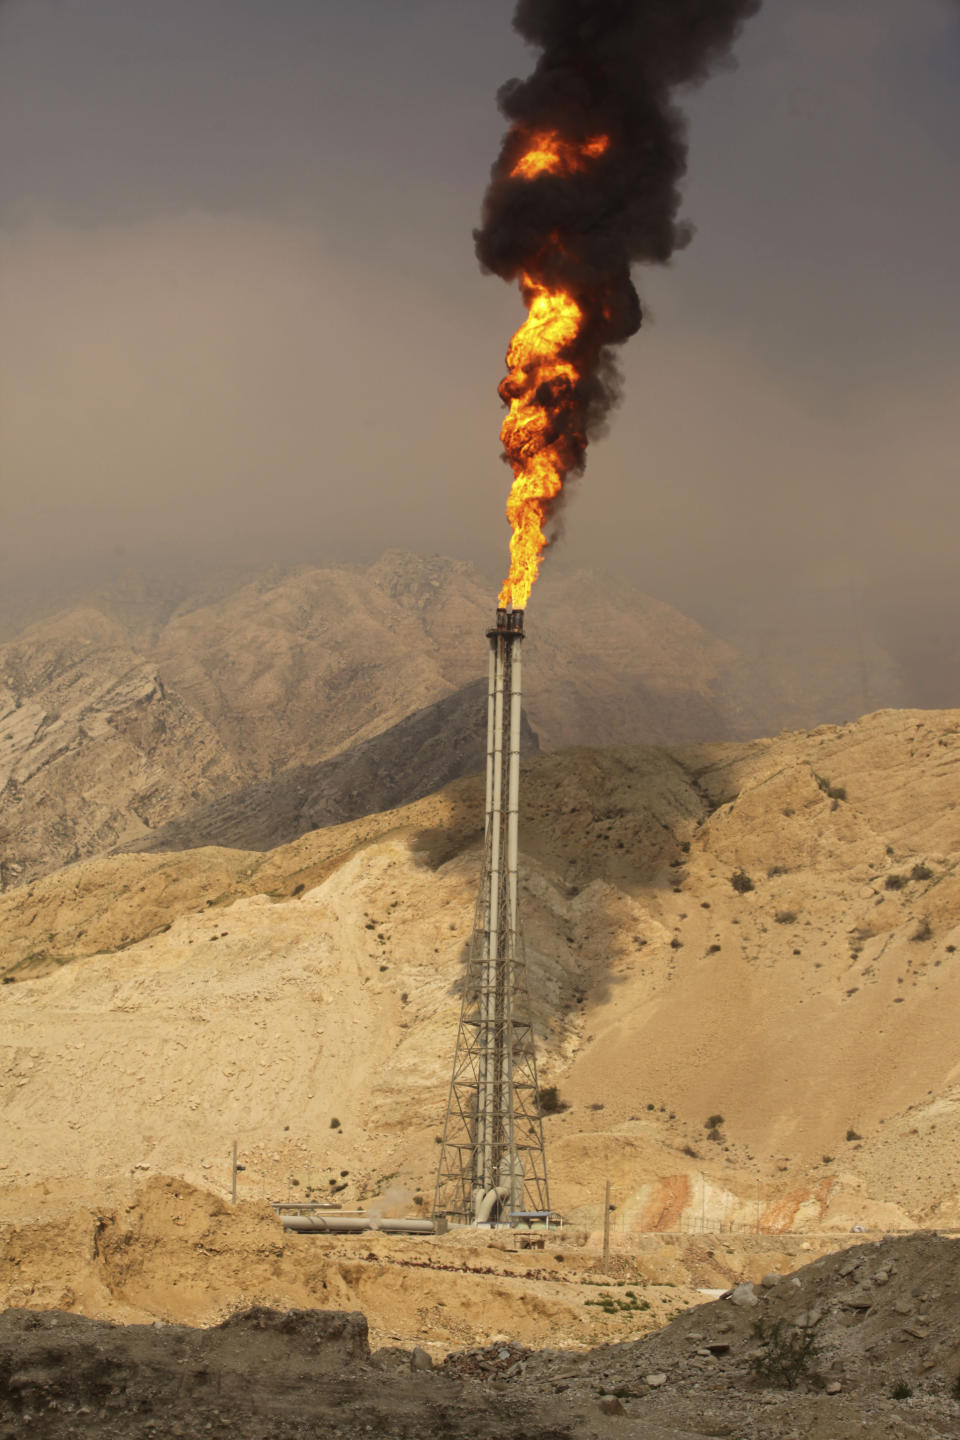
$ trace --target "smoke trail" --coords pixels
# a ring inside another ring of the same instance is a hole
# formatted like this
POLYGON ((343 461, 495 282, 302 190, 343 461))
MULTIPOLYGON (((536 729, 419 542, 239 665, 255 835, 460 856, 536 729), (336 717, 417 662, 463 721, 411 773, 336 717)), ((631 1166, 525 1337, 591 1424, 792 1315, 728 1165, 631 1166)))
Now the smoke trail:
MULTIPOLYGON (((673 97, 678 87, 698 84, 725 61, 743 23, 760 9, 761 0, 519 0, 513 22, 518 33, 543 51, 531 76, 504 84, 497 101, 510 124, 484 200, 481 227, 474 235, 481 267, 508 280, 519 279, 529 307, 545 295, 570 297, 580 314, 576 330, 553 355, 568 363, 560 374, 554 363, 542 382, 527 368, 531 391, 524 404, 535 403, 545 413, 546 427, 540 439, 557 474, 557 493, 538 496, 539 522, 554 518, 566 477, 582 472, 588 438, 597 434, 620 389, 614 347, 638 330, 644 313, 629 270, 633 262, 663 263, 690 240, 691 228, 679 220, 680 186, 687 164, 687 124, 673 97)), ((529 425, 521 416, 522 445, 504 430, 504 450, 518 481, 525 478, 531 450, 529 425)), ((501 396, 510 404, 518 395, 516 363, 501 386, 501 396)))

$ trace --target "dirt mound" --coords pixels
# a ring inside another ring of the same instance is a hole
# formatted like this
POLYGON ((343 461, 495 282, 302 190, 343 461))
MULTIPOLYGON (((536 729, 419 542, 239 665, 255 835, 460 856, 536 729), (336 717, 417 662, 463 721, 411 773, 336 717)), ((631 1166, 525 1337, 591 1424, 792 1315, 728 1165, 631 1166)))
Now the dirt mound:
MULTIPOLYGON (((597 1349, 581 1356, 545 1351, 530 1354, 498 1378, 539 1394, 568 1393, 571 1401, 604 1393, 618 1397, 626 1414, 694 1433, 761 1437, 875 1435, 918 1436, 955 1435, 960 1429, 960 1240, 920 1233, 868 1244, 822 1257, 791 1275, 768 1274, 759 1285, 741 1284, 722 1299, 689 1310, 641 1341, 597 1349), (804 1360, 791 1340, 810 1336, 810 1349, 804 1360)), ((448 1362, 455 1371, 461 1362, 454 1355, 448 1362)))
POLYGON ((363 1315, 313 1311, 280 1314, 260 1308, 235 1317, 227 1325, 204 1331, 177 1326, 110 1326, 61 1312, 7 1311, 0 1320, 0 1432, 11 1437, 31 1432, 53 1440, 73 1440, 93 1436, 108 1440, 143 1440, 149 1436, 190 1437, 211 1433, 248 1440, 314 1440, 318 1433, 336 1436, 370 1433, 407 1440, 422 1436, 500 1436, 546 1440, 559 1432, 473 1414, 461 1402, 455 1386, 435 1380, 425 1395, 422 1376, 371 1360, 363 1315))

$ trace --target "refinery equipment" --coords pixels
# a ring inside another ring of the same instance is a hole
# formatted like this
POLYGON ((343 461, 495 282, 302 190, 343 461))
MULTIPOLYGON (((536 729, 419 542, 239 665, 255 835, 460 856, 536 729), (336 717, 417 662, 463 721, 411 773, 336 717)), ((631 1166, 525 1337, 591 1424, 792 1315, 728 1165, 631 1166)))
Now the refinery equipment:
POLYGON ((457 1040, 435 1192, 434 1215, 467 1224, 511 1224, 520 1216, 550 1214, 549 1198, 525 960, 518 904, 518 849, 523 609, 498 609, 496 628, 489 631, 490 651, 488 701, 484 857, 465 978, 457 1040))

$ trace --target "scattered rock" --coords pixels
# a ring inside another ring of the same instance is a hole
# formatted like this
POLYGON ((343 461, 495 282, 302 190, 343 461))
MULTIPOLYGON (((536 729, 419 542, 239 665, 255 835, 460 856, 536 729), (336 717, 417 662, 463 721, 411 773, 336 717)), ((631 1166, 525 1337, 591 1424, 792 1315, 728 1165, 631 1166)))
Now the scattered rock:
POLYGON ((412 1352, 410 1360, 411 1369, 421 1371, 428 1371, 434 1368, 433 1361, 428 1352, 420 1346, 415 1346, 412 1352))
POLYGON ((601 1412, 607 1415, 622 1415, 626 1413, 620 1399, 615 1396, 602 1396, 599 1402, 599 1408, 601 1412))
POLYGON ((730 1292, 729 1299, 733 1304, 743 1308, 748 1308, 758 1305, 759 1301, 752 1283, 744 1282, 737 1286, 730 1292))

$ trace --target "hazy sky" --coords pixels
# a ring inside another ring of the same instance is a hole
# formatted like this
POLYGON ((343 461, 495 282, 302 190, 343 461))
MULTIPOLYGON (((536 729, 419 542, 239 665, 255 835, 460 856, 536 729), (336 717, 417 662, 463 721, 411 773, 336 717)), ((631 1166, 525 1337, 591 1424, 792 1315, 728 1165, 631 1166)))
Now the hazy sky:
MULTIPOLYGON (((510 477, 497 456, 503 350, 522 313, 517 293, 477 270, 470 234, 502 129, 494 92, 532 60, 511 29, 512 0, 2 0, 0 7, 0 537, 6 578, 104 575, 126 563, 370 559, 389 544, 455 553, 500 573, 508 539, 502 509, 510 477)), ((954 617, 960 611, 958 415, 960 408, 960 7, 952 0, 769 0, 738 43, 739 64, 690 97, 691 161, 685 208, 698 233, 669 271, 639 273, 654 316, 625 352, 626 391, 607 438, 595 444, 555 561, 616 571, 721 628, 845 595, 872 614, 954 617)))

